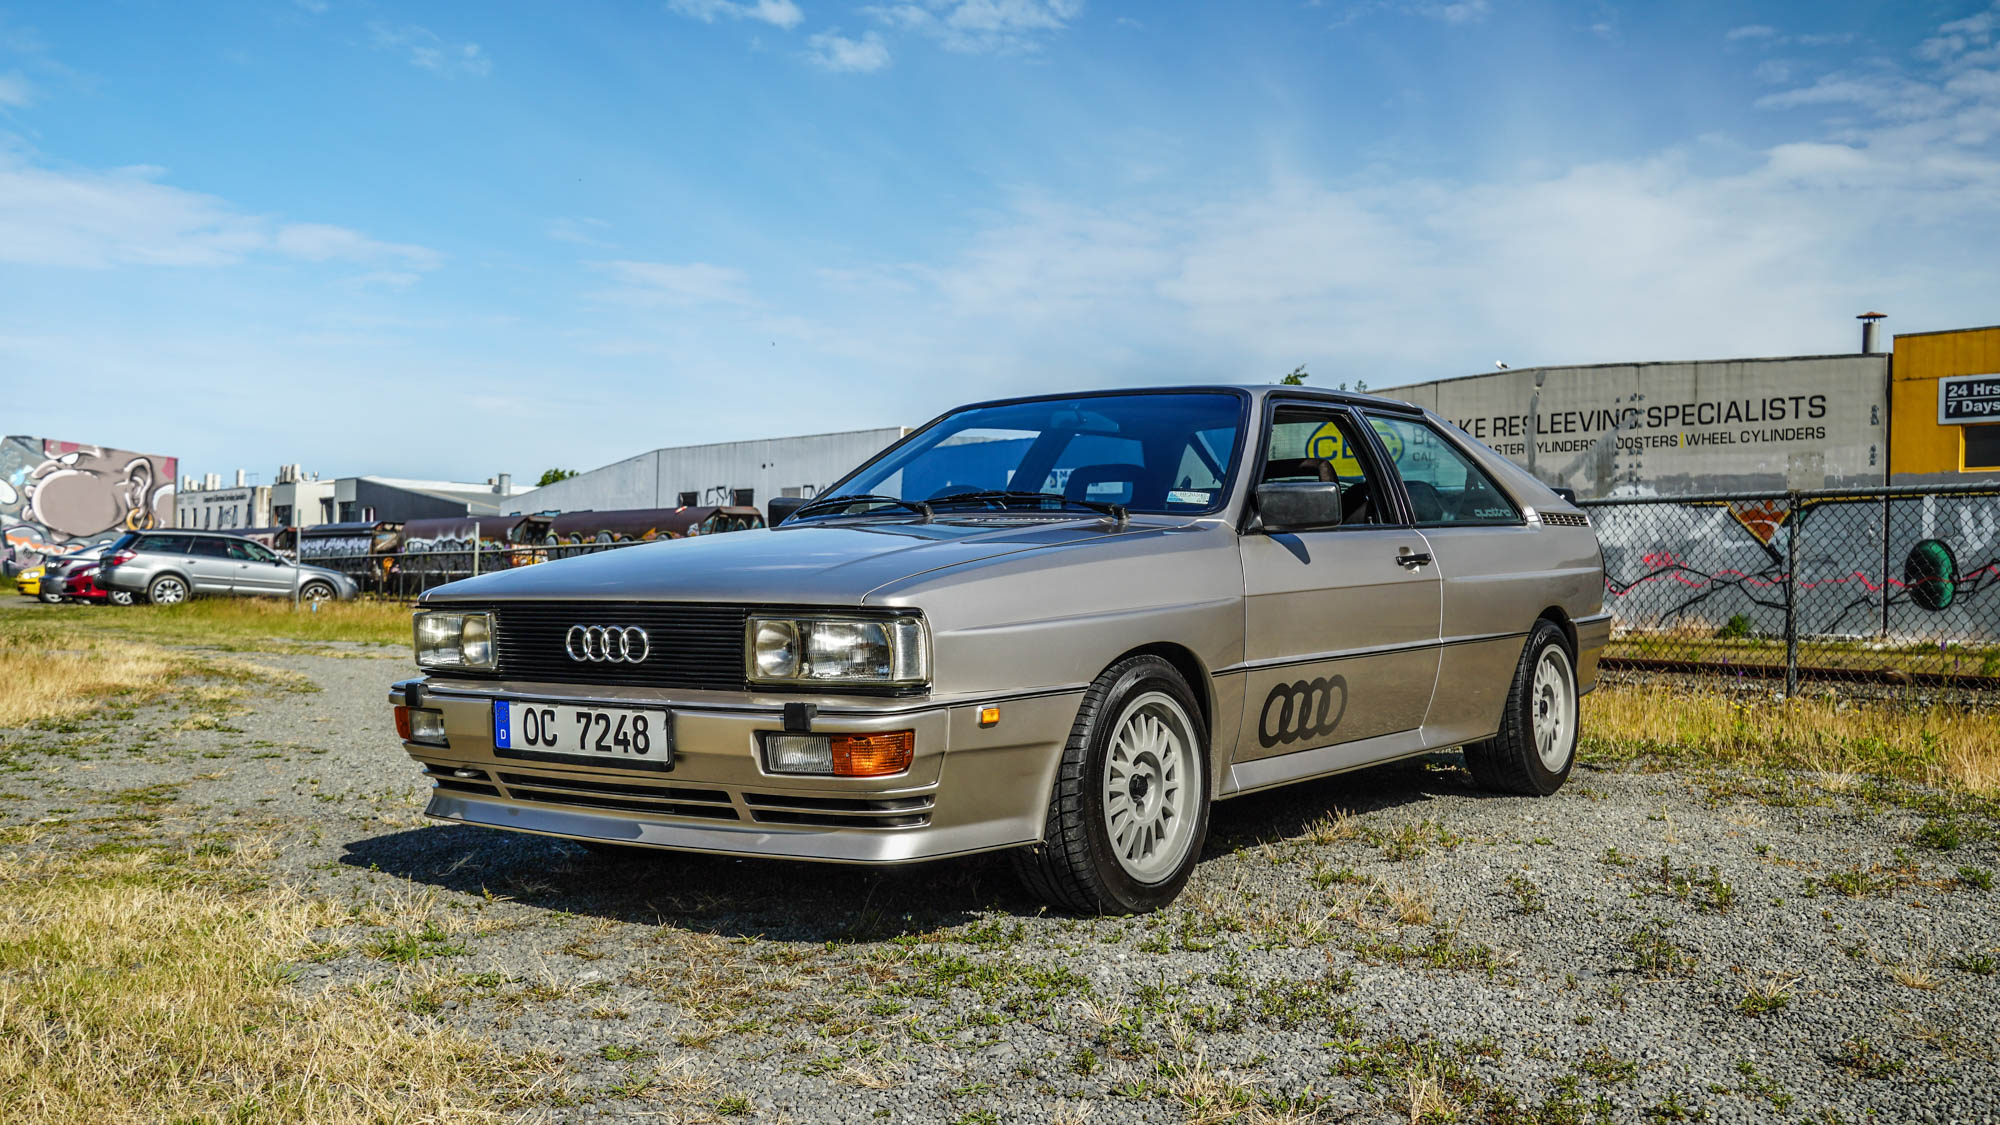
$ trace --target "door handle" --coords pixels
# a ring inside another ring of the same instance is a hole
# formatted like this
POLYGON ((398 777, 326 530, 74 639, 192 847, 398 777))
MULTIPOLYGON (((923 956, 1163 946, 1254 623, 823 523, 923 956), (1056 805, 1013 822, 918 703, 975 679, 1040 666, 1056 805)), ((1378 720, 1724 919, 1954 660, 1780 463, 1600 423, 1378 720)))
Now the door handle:
POLYGON ((1426 553, 1401 553, 1395 558, 1398 564, 1410 569, 1431 564, 1433 560, 1432 554, 1426 553))

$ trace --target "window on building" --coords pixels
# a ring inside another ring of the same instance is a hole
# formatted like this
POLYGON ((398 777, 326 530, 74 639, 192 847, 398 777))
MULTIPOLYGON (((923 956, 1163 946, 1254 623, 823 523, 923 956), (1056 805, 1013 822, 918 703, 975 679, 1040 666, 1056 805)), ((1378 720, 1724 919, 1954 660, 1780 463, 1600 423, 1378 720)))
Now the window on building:
POLYGON ((290 527, 292 520, 292 507, 288 505, 276 505, 273 509, 273 525, 280 527, 290 527))
POLYGON ((679 493, 678 504, 682 507, 690 507, 699 504, 699 493, 692 491, 683 491, 679 493))
POLYGON ((1967 470, 2000 470, 2000 424, 1962 426, 1963 457, 1961 466, 1967 470))
POLYGON ((732 504, 736 506, 750 506, 754 504, 754 490, 746 488, 732 490, 732 504))

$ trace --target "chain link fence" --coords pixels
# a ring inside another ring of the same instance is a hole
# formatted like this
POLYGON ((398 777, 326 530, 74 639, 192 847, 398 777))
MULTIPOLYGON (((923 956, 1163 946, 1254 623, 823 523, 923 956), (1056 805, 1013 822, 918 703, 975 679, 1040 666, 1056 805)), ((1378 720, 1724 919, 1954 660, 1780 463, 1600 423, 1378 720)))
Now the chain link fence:
POLYGON ((1697 497, 1584 500, 1605 554, 1606 607, 1613 615, 1614 633, 1605 657, 1610 667, 1780 680, 1793 692, 1802 680, 2000 690, 2000 483, 1984 485, 1741 493, 1697 497))

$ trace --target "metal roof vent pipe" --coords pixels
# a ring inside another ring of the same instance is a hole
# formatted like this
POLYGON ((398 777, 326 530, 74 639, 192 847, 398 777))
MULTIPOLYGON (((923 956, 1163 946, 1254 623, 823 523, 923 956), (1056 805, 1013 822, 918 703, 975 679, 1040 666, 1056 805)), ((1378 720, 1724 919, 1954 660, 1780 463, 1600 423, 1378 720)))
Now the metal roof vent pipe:
POLYGON ((1876 332, 1876 322, 1886 318, 1886 314, 1871 311, 1861 314, 1856 318, 1862 322, 1861 354, 1874 354, 1876 350, 1875 346, 1876 332))

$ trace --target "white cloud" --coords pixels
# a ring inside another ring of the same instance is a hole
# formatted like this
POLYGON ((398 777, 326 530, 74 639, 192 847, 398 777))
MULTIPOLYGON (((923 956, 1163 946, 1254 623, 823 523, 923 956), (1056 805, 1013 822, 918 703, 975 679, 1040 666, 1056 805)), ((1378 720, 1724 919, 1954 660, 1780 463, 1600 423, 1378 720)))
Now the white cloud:
POLYGON ((609 224, 599 219, 585 217, 581 218, 559 217, 550 221, 546 231, 546 236, 553 240, 597 247, 605 247, 611 245, 599 236, 609 231, 609 224))
POLYGON ((22 108, 31 105, 35 98, 35 90, 33 84, 25 77, 17 71, 0 74, 0 107, 22 108))
POLYGON ((808 39, 808 58, 817 66, 830 71, 866 73, 881 70, 891 63, 890 53, 880 34, 871 31, 856 39, 844 37, 835 31, 816 33, 808 39))
POLYGON ((678 14, 711 23, 719 17, 765 23, 786 31, 800 25, 805 15, 793 0, 668 0, 667 9, 678 14))
POLYGON ((1418 14, 1450 24, 1457 25, 1483 21, 1490 12, 1489 0, 1464 0, 1453 3, 1426 3, 1416 5, 1414 9, 1418 14))
POLYGON ((491 72, 491 60, 475 42, 450 43, 427 28, 413 25, 394 27, 378 22, 368 24, 375 49, 404 52, 411 65, 442 75, 464 74, 484 77, 491 72))
POLYGON ((1748 39, 1768 39, 1777 36, 1776 28, 1766 25, 1746 25, 1733 28, 1726 32, 1724 38, 1728 41, 1734 41, 1748 39))
POLYGON ((428 270, 440 264, 441 256, 426 247, 377 241, 348 228, 316 223, 281 223, 245 212, 219 198, 166 185, 158 168, 134 167, 104 172, 54 170, 0 153, 0 260, 14 264, 98 269, 124 265, 227 266, 265 255, 312 262, 389 263, 406 270, 428 270))
POLYGON ((886 27, 933 37, 948 50, 964 53, 1006 53, 1038 50, 1049 37, 1066 29, 1082 12, 1082 0, 911 0, 907 2, 867 7, 861 9, 886 27))
POLYGON ((699 262, 680 264, 625 260, 592 262, 593 267, 611 277, 617 285, 594 294, 598 299, 615 303, 654 306, 689 306, 709 304, 746 305, 752 303, 746 288, 746 276, 739 270, 699 262))

